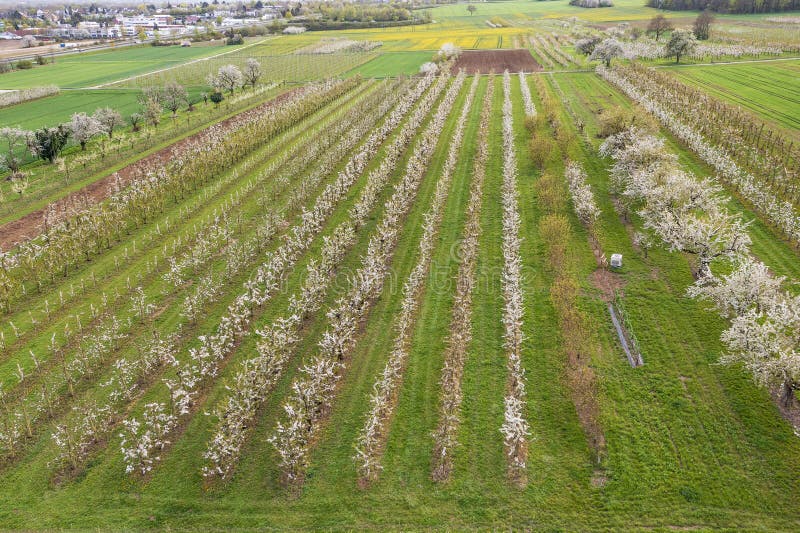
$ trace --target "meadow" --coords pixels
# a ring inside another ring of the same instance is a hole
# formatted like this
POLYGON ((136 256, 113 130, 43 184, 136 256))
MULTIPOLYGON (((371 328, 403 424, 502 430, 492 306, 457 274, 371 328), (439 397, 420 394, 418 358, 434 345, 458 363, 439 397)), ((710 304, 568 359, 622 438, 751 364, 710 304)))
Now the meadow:
MULTIPOLYGON (((39 162, 30 192, 0 206, 1 227, 136 161, 192 134, 192 142, 175 144, 165 158, 144 161, 131 180, 113 188, 112 197, 46 217, 42 235, 0 257, 0 526, 9 529, 169 529, 254 528, 296 529, 799 530, 800 446, 797 400, 781 403, 778 382, 758 383, 757 365, 721 364, 722 355, 741 351, 725 334, 763 303, 762 322, 792 301, 800 275, 797 158, 780 150, 796 138, 800 110, 790 96, 798 60, 650 69, 653 61, 616 61, 606 70, 577 56, 563 18, 580 15, 591 26, 646 20, 655 11, 625 0, 608 9, 581 9, 554 2, 482 2, 471 16, 462 3, 434 8, 431 26, 281 36, 253 43, 247 52, 182 66, 176 57, 159 62, 176 68, 149 74, 135 66, 104 79, 119 89, 61 91, 58 111, 41 109, 50 98, 0 110, 0 116, 39 125, 112 97, 129 114, 141 87, 175 80, 200 90, 205 74, 225 64, 260 58, 268 72, 254 89, 237 89, 219 108, 207 103, 152 131, 146 151, 134 144, 111 162, 99 158, 63 184, 64 175, 39 162), (480 49, 528 48, 544 69, 533 73, 457 74, 445 66, 435 75, 415 75, 446 41, 480 49), (778 284, 764 282, 764 293, 726 314, 688 294, 698 286, 722 287, 723 277, 756 260, 778 284), (370 53, 309 56, 295 52, 330 36, 384 43, 370 53), (709 217, 720 221, 703 250, 664 229, 675 219, 702 226, 709 217), (675 80, 720 103, 697 110, 675 80), (634 340, 645 364, 631 367, 622 346, 634 340), (749 129, 739 128, 722 103, 741 105, 749 129), (620 338, 609 311, 624 317, 620 338), (624 257, 620 269, 607 264, 615 252, 624 257), (785 164, 786 180, 768 173, 785 164)), ((794 355, 800 348, 791 332, 780 339, 794 355)), ((95 85, 100 74, 69 75, 95 85)), ((135 64, 140 50, 116 51, 135 64)))

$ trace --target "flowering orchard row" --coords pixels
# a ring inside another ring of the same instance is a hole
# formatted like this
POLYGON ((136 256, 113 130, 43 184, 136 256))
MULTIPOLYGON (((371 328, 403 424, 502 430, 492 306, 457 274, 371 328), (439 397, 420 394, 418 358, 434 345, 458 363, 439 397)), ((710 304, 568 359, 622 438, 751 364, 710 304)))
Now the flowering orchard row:
POLYGON ((446 92, 435 114, 415 145, 404 174, 394 193, 387 202, 384 214, 368 244, 361 266, 353 277, 351 289, 326 313, 331 323, 319 343, 319 353, 310 359, 302 369, 305 376, 293 382, 290 397, 284 404, 286 419, 278 423, 275 434, 271 440, 281 458, 281 468, 288 483, 293 484, 301 483, 309 464, 309 452, 315 435, 329 410, 335 394, 335 384, 346 370, 350 353, 355 345, 358 324, 366 317, 375 299, 380 293, 402 226, 402 222, 412 205, 447 118, 466 77, 462 72, 455 79, 446 92))
POLYGON ((737 164, 725 148, 715 145, 696 129, 678 117, 672 107, 666 107, 660 103, 660 93, 650 91, 648 85, 644 84, 640 75, 631 69, 607 69, 601 66, 597 70, 604 78, 615 85, 655 116, 675 135, 684 142, 719 173, 720 177, 738 192, 762 216, 795 244, 800 244, 800 216, 793 204, 792 196, 784 196, 781 191, 766 180, 751 173, 744 167, 737 164))
MULTIPOLYGON (((111 353, 116 351, 120 347, 102 339, 109 337, 116 341, 127 336, 123 331, 128 330, 151 313, 155 306, 147 301, 147 297, 140 287, 132 291, 132 310, 125 309, 121 314, 108 313, 98 326, 79 332, 81 339, 71 342, 79 347, 69 359, 67 355, 71 345, 53 346, 50 350, 50 360, 63 366, 63 371, 51 371, 42 373, 41 393, 29 392, 26 400, 21 404, 16 413, 11 412, 5 421, 3 435, 10 437, 6 441, 6 452, 13 455, 15 449, 9 445, 12 437, 19 436, 20 422, 24 422, 25 428, 30 435, 30 421, 45 414, 48 418, 54 415, 53 405, 73 396, 74 385, 88 379, 98 372, 108 360, 111 353), (95 342, 95 330, 100 332, 100 339, 95 342), (111 336, 108 331, 115 332, 111 336)), ((373 106, 385 101, 385 93, 379 92, 363 102, 370 105, 340 117, 342 123, 352 126, 352 119, 362 116, 369 121, 374 121, 378 115, 365 115, 373 106)), ((253 240, 260 241, 267 239, 274 233, 274 217, 269 214, 257 217, 254 237, 245 242, 253 244, 253 240)), ((231 255, 229 251, 237 249, 234 242, 227 250, 223 264, 229 275, 234 275, 233 269, 243 268, 246 262, 240 254, 231 255)), ((58 440, 69 445, 79 441, 76 436, 82 433, 67 427, 72 438, 58 440)), ((97 418, 91 406, 85 406, 77 411, 85 414, 84 418, 97 418)), ((120 372, 128 372, 130 365, 123 360, 116 360, 115 365, 120 372)), ((233 200, 224 204, 223 212, 232 205, 239 205, 242 196, 237 194, 233 200)), ((319 170, 307 177, 302 183, 320 181, 319 170)), ((328 157, 314 163, 330 164, 335 163, 335 158, 328 157)), ((151 298, 162 299, 168 295, 156 291, 151 294, 151 298)), ((65 453, 71 454, 70 461, 74 464, 77 446, 65 453)), ((101 406, 100 410, 110 411, 114 401, 112 389, 112 404, 101 406)), ((175 259, 168 255, 162 264, 176 263, 175 259)), ((147 357, 140 357, 147 350, 140 350, 134 358, 138 361, 147 357)), ((26 390, 32 390, 29 384, 31 376, 29 374, 26 378, 26 390)), ((96 425, 88 436, 98 437, 96 425)), ((313 161, 307 158, 302 165, 308 166, 313 161)), ((129 379, 120 378, 116 381, 130 383, 129 379)), ((114 416, 108 416, 103 421, 113 421, 114 416)), ((200 242, 204 239, 198 236, 193 244, 200 242)), ((44 368, 38 361, 35 369, 44 368)), ((304 168, 291 165, 297 170, 304 168)), ((334 124, 333 131, 340 127, 334 124)), ((303 161, 303 157, 292 161, 303 161)), ((325 143, 325 139, 321 137, 320 142, 325 143)), ((339 152, 331 151, 329 156, 339 152)), ((109 382, 114 382, 113 375, 109 382)), ((223 290, 219 285, 217 291, 223 290)), ((87 443, 80 442, 82 447, 87 443)), ((218 250, 214 255, 220 255, 218 250)), ((7 398, 5 404, 9 407, 7 398)))
POLYGON ((179 427, 180 423, 193 415, 197 398, 204 388, 217 376, 220 366, 235 350, 241 337, 247 333, 257 313, 278 291, 282 282, 324 227, 326 221, 337 207, 347 196, 357 176, 342 173, 321 192, 310 209, 303 211, 295 224, 284 236, 282 245, 267 255, 244 283, 243 290, 228 307, 212 334, 197 336, 199 346, 189 349, 188 358, 180 360, 174 376, 163 380, 168 392, 168 403, 156 402, 146 405, 142 420, 130 418, 123 422, 125 429, 120 446, 129 472, 147 473, 159 457, 158 453, 168 444, 168 436, 179 427))
MULTIPOLYGON (((350 217, 338 226, 325 241, 319 261, 312 262, 308 267, 307 276, 300 291, 289 298, 290 308, 286 316, 274 320, 272 324, 256 331, 259 337, 258 355, 244 361, 233 379, 227 396, 218 405, 215 411, 218 422, 213 436, 207 446, 205 457, 209 464, 203 469, 206 477, 227 477, 232 473, 248 435, 252 421, 274 384, 281 375, 286 362, 300 339, 302 321, 319 309, 331 283, 334 272, 346 253, 355 243, 357 229, 362 227, 376 206, 379 192, 384 189, 405 145, 409 142, 429 111, 440 89, 440 84, 426 94, 387 152, 381 163, 367 178, 367 184, 350 213, 350 217)), ((398 127, 433 81, 433 77, 427 77, 408 90, 384 123, 372 133, 342 172, 349 180, 363 173, 378 149, 398 127)))
POLYGON ((401 384, 410 349, 410 345, 426 279, 428 275, 435 243, 444 214, 444 210, 461 148, 467 121, 477 87, 479 78, 474 77, 455 129, 451 137, 448 153, 429 209, 424 218, 417 262, 405 282, 400 312, 395 319, 394 326, 396 333, 386 366, 373 387, 373 393, 370 399, 370 412, 358 438, 355 460, 361 480, 371 481, 377 478, 381 469, 380 459, 389 424, 394 413, 394 399, 401 384))

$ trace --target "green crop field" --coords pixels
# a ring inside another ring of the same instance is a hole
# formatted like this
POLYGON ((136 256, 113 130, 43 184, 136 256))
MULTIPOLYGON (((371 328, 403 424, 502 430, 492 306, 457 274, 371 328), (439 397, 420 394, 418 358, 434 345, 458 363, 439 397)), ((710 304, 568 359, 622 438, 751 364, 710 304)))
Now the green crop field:
POLYGON ((136 47, 57 57, 55 63, 35 67, 29 70, 18 70, 0 75, 0 89, 15 89, 38 86, 53 85, 70 88, 84 88, 99 85, 123 78, 138 75, 155 70, 173 67, 190 60, 232 51, 233 47, 228 48, 207 46, 181 47, 176 46, 164 47, 141 46, 136 47))
MULTIPOLYGON (((559 2, 485 2, 434 7, 431 25, 274 36, 239 48, 142 48, 104 52, 8 76, 54 73, 80 89, 0 109, 0 123, 35 128, 110 104, 129 118, 143 89, 178 81, 197 99, 209 73, 256 58, 265 72, 252 87, 233 87, 219 105, 201 100, 190 110, 182 103, 174 119, 157 105, 154 123, 90 139, 84 151, 74 138, 56 163, 29 161, 0 185, 0 482, 0 528, 10 530, 323 529, 327 530, 800 531, 800 378, 795 371, 800 355, 800 148, 800 104, 794 96, 800 60, 730 60, 741 45, 712 37, 721 64, 668 67, 613 56, 607 69, 576 52, 578 35, 598 35, 622 20, 643 24, 656 12, 633 0, 621 0, 613 8, 581 9, 559 2), (475 75, 441 64, 436 74, 417 74, 445 43, 493 52, 475 75), (383 43, 368 52, 314 52, 319 41, 334 38, 383 43), (530 73, 500 72, 493 60, 528 65, 528 50, 543 68, 530 73), (230 49, 226 56, 190 61, 230 49)), ((769 27, 759 16, 724 16, 725 32, 769 27)), ((636 46, 625 24, 611 31, 625 45, 636 46)), ((798 55, 780 27, 781 56, 798 55)), ((669 13, 678 26, 691 23, 694 13, 669 13)))
POLYGON ((420 65, 431 60, 433 54, 429 52, 385 52, 348 72, 353 74, 358 73, 365 77, 381 77, 414 74, 418 72, 420 65))
POLYGON ((800 80, 800 61, 780 61, 767 64, 748 64, 705 67, 695 67, 674 70, 674 74, 693 85, 703 89, 713 95, 750 110, 781 127, 796 138, 800 135, 800 95, 796 89, 800 80))

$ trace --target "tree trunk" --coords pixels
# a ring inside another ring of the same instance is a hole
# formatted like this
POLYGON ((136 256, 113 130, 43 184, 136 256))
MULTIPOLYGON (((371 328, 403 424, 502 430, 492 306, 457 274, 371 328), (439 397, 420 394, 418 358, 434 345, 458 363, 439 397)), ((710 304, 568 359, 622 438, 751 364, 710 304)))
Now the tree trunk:
POLYGON ((785 408, 789 408, 792 404, 794 399, 794 389, 792 381, 787 380, 782 384, 781 389, 781 400, 785 408))

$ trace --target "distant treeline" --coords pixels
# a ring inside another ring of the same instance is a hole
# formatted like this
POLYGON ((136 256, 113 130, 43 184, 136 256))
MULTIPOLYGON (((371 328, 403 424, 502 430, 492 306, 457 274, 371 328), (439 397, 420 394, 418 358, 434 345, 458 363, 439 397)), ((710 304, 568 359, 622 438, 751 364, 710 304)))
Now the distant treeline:
POLYGON ((391 21, 348 22, 340 22, 321 20, 311 20, 299 22, 302 26, 306 27, 308 31, 341 30, 392 27, 405 26, 428 23, 431 20, 421 19, 411 19, 413 20, 391 21))
POLYGON ((701 11, 706 9, 720 13, 749 14, 800 10, 800 0, 648 0, 647 6, 651 7, 669 10, 690 10, 701 11))

